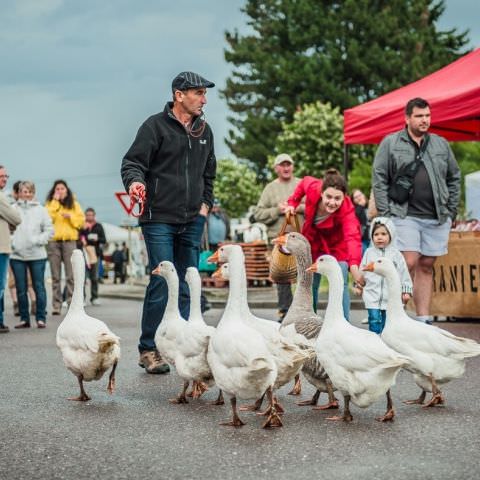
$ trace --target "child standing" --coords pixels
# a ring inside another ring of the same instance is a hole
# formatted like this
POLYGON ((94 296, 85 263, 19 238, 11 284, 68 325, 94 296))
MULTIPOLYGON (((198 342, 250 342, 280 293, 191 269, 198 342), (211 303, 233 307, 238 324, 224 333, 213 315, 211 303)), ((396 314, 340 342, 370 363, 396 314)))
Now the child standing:
MULTIPOLYGON (((370 233, 371 245, 364 253, 361 264, 362 267, 383 257, 387 257, 393 261, 399 274, 402 288, 401 294, 403 302, 406 303, 410 298, 412 294, 412 281, 404 258, 400 251, 394 247, 395 233, 395 228, 393 223, 389 218, 383 217, 377 217, 372 220, 370 228, 370 233)), ((359 294, 363 290, 362 296, 368 312, 368 322, 370 331, 380 334, 385 326, 386 311, 388 300, 388 291, 386 281, 383 277, 372 272, 363 272, 365 283, 363 289, 359 287, 355 287, 355 293, 359 294)))

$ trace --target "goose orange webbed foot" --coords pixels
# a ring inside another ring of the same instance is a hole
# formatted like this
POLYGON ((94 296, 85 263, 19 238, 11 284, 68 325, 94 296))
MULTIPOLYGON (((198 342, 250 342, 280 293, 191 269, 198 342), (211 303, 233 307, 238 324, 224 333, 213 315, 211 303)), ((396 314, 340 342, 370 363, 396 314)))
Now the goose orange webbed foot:
POLYGON ((276 407, 272 407, 270 415, 262 426, 262 428, 271 428, 282 427, 283 425, 282 421, 278 413, 275 408, 276 407))
POLYGON ((394 421, 395 414, 393 409, 391 409, 387 411, 384 416, 378 417, 375 419, 380 422, 394 421))
POLYGON ((422 392, 418 398, 416 399, 411 400, 407 400, 403 401, 404 404, 409 405, 415 405, 413 404, 423 405, 426 395, 426 393, 427 392, 423 391, 422 392))
POLYGON ((445 400, 442 394, 440 393, 436 393, 431 399, 429 402, 424 405, 421 406, 424 408, 433 407, 439 405, 439 406, 443 406, 445 402, 445 400))
POLYGON ((217 406, 224 405, 225 403, 222 391, 220 389, 218 396, 216 400, 207 403, 210 405, 215 406, 217 406))
POLYGON ((305 400, 297 402, 296 401, 296 405, 301 406, 313 406, 317 405, 320 394, 320 392, 321 391, 317 390, 316 391, 310 400, 305 400))
POLYGON ((313 407, 313 410, 322 410, 337 409, 339 408, 339 404, 337 400, 332 401, 334 402, 330 402, 326 404, 313 407))
POLYGON ((189 403, 185 395, 179 395, 178 397, 171 399, 169 399, 169 402, 173 404, 187 404, 189 403))
POLYGON ((254 404, 250 405, 243 405, 239 407, 239 410, 242 411, 258 411, 261 407, 265 394, 260 397, 260 398, 256 400, 254 404))
POLYGON ((89 396, 84 392, 77 397, 69 397, 68 400, 75 401, 87 401, 91 400, 91 397, 89 396))
POLYGON ((340 415, 331 417, 327 417, 326 420, 333 421, 343 421, 348 423, 352 421, 353 421, 353 416, 350 414, 341 416, 340 415))
POLYGON ((288 392, 288 395, 295 395, 293 396, 300 395, 301 393, 301 382, 300 375, 296 375, 295 378, 295 382, 294 386, 290 392, 288 392))
POLYGON ((223 422, 219 425, 226 426, 240 427, 246 424, 239 418, 237 410, 236 401, 236 397, 232 397, 230 400, 232 411, 232 420, 227 422, 223 422))

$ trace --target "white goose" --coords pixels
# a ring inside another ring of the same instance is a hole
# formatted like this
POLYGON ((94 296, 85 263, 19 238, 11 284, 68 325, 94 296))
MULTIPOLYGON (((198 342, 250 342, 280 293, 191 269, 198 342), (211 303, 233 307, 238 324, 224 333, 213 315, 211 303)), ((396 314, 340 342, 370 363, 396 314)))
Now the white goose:
POLYGON ((438 386, 463 375, 465 370, 465 358, 480 355, 480 344, 473 340, 456 336, 445 330, 413 320, 404 311, 401 300, 401 289, 399 277, 395 267, 391 260, 387 258, 381 258, 363 268, 368 271, 372 271, 385 277, 388 285, 388 300, 386 316, 386 324, 381 336, 385 343, 395 350, 411 358, 411 364, 407 369, 413 373, 415 381, 422 390, 419 399, 406 401, 407 404, 423 404, 427 391, 432 393, 432 399, 423 406, 429 407, 444 403, 444 398, 438 386))
MULTIPOLYGON (((187 330, 193 331, 193 334, 188 334, 185 341, 189 344, 192 352, 194 349, 192 343, 195 339, 204 347, 200 354, 193 354, 197 358, 190 357, 186 363, 189 363, 190 372, 190 376, 193 381, 191 396, 194 398, 198 398, 206 391, 207 387, 214 383, 213 376, 207 361, 206 356, 208 345, 208 341, 212 333, 215 329, 205 323, 201 310, 201 291, 202 281, 198 270, 194 267, 188 267, 185 276, 186 283, 188 284, 190 293, 190 309, 187 330), (206 344, 201 340, 203 336, 208 337, 206 344)), ((224 405, 224 399, 220 389, 217 399, 211 404, 218 405, 224 405)), ((179 368, 177 359, 177 370, 179 368)))
MULTIPOLYGON (((273 389, 278 389, 293 379, 300 371, 305 361, 315 353, 312 347, 303 350, 283 336, 279 331, 279 323, 257 317, 250 311, 247 300, 247 285, 243 251, 239 245, 224 245, 217 250, 218 261, 222 262, 229 261, 229 266, 221 270, 226 277, 241 280, 235 292, 239 297, 243 321, 262 334, 277 366, 277 376, 273 389)), ((243 410, 258 410, 263 400, 263 395, 251 406, 240 407, 243 410)), ((275 397, 276 410, 283 414, 283 409, 275 397)), ((263 414, 270 414, 271 406, 263 414)))
POLYGON ((362 408, 368 407, 382 395, 387 394, 387 411, 384 416, 376 419, 380 421, 394 420, 394 412, 390 392, 390 388, 395 382, 396 377, 400 369, 408 365, 408 358, 394 351, 385 344, 377 334, 358 328, 346 321, 343 314, 342 301, 343 278, 340 267, 334 257, 327 255, 322 255, 312 267, 310 271, 315 271, 327 277, 329 284, 328 302, 323 325, 316 342, 316 350, 318 358, 328 374, 332 382, 344 396, 344 412, 342 417, 336 416, 330 419, 349 421, 353 419, 349 407, 350 401, 362 408))
MULTIPOLYGON (((193 287, 193 313, 190 317, 191 321, 187 322, 181 317, 178 306, 179 286, 179 280, 174 264, 168 261, 162 261, 151 273, 162 276, 166 281, 168 288, 168 299, 163 318, 155 334, 155 343, 160 354, 166 358, 169 363, 175 365, 178 375, 184 380, 183 389, 175 399, 170 399, 171 403, 181 404, 188 403, 186 392, 191 381, 200 382, 209 384, 213 381, 211 372, 206 359, 206 352, 210 336, 215 328, 206 325, 196 309, 196 298, 198 294, 193 287)), ((193 394, 196 399, 201 393, 197 387, 193 394)), ((193 271, 186 278, 192 280, 193 271)))
MULTIPOLYGON (((316 314, 313 309, 312 281, 314 275, 307 269, 312 263, 310 242, 300 233, 292 232, 273 240, 274 243, 295 256, 297 267, 297 285, 292 303, 280 327, 280 332, 291 341, 300 346, 307 345, 313 347, 323 324, 323 318, 316 314)), ((304 363, 302 372, 310 384, 316 387, 316 391, 311 400, 299 401, 297 405, 304 406, 317 405, 321 392, 326 392, 329 399, 328 403, 314 408, 321 410, 338 408, 338 402, 334 395, 334 387, 316 355, 304 363)), ((300 380, 298 376, 291 394, 300 394, 300 380)))
POLYGON ((111 368, 107 389, 111 395, 115 387, 115 372, 120 355, 120 339, 101 321, 86 314, 84 308, 85 261, 83 253, 77 249, 72 254, 71 260, 73 269, 74 283, 74 289, 72 299, 67 314, 57 329, 56 343, 62 354, 65 366, 77 377, 80 388, 80 395, 69 400, 86 401, 91 400, 84 390, 83 381, 99 380, 107 370, 111 368))
MULTIPOLYGON (((207 359, 212 371, 217 386, 225 393, 230 396, 232 411, 232 420, 222 424, 238 427, 244 425, 238 415, 236 403, 237 396, 243 399, 256 399, 267 393, 272 410, 270 415, 263 427, 281 426, 281 422, 275 408, 272 389, 277 375, 277 367, 262 335, 245 321, 244 303, 239 293, 242 288, 242 275, 231 275, 229 293, 226 308, 215 331, 210 339, 207 355, 207 359)), ((237 271, 244 268, 241 257, 237 256, 229 262, 237 271)))

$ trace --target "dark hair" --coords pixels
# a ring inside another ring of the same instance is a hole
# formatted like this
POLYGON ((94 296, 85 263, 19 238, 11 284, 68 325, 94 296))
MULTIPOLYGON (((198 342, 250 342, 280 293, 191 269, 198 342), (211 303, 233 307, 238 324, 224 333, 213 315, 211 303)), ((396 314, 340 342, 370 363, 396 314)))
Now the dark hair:
POLYGON ((96 213, 93 207, 88 207, 85 211, 85 213, 92 212, 93 214, 97 214, 96 213))
POLYGON ((60 201, 61 205, 71 210, 74 206, 74 197, 72 192, 65 181, 61 179, 57 179, 54 183, 52 187, 48 193, 46 198, 47 202, 52 201, 55 191, 56 186, 60 184, 64 185, 67 191, 67 195, 64 199, 60 201))
POLYGON ((419 97, 417 97, 408 101, 405 108, 405 112, 406 116, 411 116, 415 107, 423 109, 428 107, 429 108, 430 107, 429 103, 425 100, 419 97))
POLYGON ((16 194, 18 194, 20 189, 20 186, 22 182, 22 180, 19 180, 15 182, 12 187, 12 191, 16 194))
POLYGON ((371 231, 371 238, 373 241, 373 236, 376 230, 380 227, 384 227, 389 237, 391 243, 392 237, 391 239, 391 234, 389 230, 385 224, 380 221, 374 221, 371 231))
POLYGON ((336 168, 330 168, 326 170, 324 175, 322 189, 323 191, 330 187, 332 187, 343 192, 345 194, 347 194, 347 184, 344 177, 340 173, 336 168))

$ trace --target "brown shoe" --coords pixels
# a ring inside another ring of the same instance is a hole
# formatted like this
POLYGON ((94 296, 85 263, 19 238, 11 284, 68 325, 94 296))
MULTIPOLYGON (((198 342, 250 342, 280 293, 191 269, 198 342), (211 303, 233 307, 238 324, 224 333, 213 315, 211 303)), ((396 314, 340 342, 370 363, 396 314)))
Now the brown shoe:
POLYGON ((140 367, 145 368, 146 373, 155 374, 164 374, 169 372, 170 368, 168 364, 163 360, 160 354, 157 350, 152 351, 146 351, 140 352, 139 365, 140 367))
POLYGON ((5 325, 1 324, 3 325, 0 325, 0 333, 8 333, 9 331, 9 327, 5 325))
POLYGON ((23 321, 13 327, 16 329, 21 329, 30 328, 30 323, 28 323, 24 321, 23 321))

